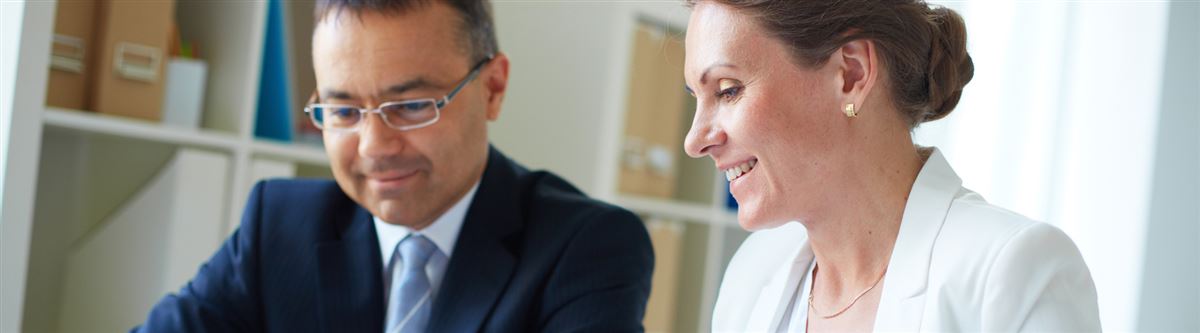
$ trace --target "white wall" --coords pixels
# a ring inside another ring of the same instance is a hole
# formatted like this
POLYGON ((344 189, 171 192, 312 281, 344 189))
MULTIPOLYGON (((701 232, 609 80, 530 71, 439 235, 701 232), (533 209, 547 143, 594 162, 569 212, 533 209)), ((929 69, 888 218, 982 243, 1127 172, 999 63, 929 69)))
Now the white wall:
POLYGON ((598 189, 595 179, 598 161, 594 152, 600 144, 602 121, 605 111, 611 69, 609 54, 619 30, 613 26, 616 9, 611 4, 599 3, 580 4, 528 2, 495 2, 494 6, 497 31, 501 51, 507 53, 511 60, 509 88, 500 118, 490 129, 490 136, 496 147, 528 167, 550 169, 589 193, 598 189))
POLYGON ((1200 263, 1200 2, 1177 2, 1171 4, 1169 19, 1167 52, 1164 64, 1163 90, 1148 227, 1137 330, 1147 332, 1200 332, 1200 263))

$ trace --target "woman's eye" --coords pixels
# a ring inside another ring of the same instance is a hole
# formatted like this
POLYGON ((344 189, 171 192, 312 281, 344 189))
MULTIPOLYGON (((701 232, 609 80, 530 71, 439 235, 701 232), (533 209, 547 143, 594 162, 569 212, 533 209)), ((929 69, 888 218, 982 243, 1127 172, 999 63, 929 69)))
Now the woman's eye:
POLYGON ((742 91, 743 87, 739 86, 727 88, 718 92, 717 97, 724 101, 732 101, 739 97, 742 91))
POLYGON ((728 79, 722 79, 718 81, 719 92, 718 90, 717 97, 722 100, 727 102, 732 101, 739 97, 744 87, 736 80, 728 79))

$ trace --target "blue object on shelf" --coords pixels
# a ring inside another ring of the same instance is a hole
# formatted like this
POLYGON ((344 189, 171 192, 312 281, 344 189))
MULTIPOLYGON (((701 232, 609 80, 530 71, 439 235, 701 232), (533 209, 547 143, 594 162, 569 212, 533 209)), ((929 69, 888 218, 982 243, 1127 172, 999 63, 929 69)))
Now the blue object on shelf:
POLYGON ((268 0, 267 16, 265 39, 261 69, 260 83, 255 126, 255 137, 292 142, 292 90, 289 69, 289 63, 282 4, 281 0, 268 0))
POLYGON ((729 189, 730 182, 725 183, 726 202, 726 206, 729 210, 734 211, 738 211, 738 204, 729 189))

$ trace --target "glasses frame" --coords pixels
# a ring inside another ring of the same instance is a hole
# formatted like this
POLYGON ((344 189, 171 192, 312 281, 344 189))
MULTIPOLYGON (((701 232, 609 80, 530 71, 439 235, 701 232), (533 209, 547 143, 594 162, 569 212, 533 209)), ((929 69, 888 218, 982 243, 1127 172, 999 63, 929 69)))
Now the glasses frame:
POLYGON ((304 110, 315 127, 323 131, 329 131, 342 133, 347 132, 355 132, 361 127, 369 113, 377 113, 388 127, 401 131, 409 131, 429 126, 439 121, 441 112, 465 86, 476 78, 484 66, 494 59, 494 55, 489 55, 474 65, 469 72, 448 94, 440 98, 426 98, 410 99, 381 103, 375 108, 364 108, 348 104, 316 103, 319 98, 318 92, 314 91, 304 110), (399 126, 395 126, 388 119, 388 115, 381 110, 389 106, 413 103, 427 103, 433 102, 435 114, 433 118, 421 123, 399 126), (357 123, 351 127, 343 128, 325 128, 318 119, 314 111, 317 108, 340 108, 353 109, 359 112, 360 117, 357 123))

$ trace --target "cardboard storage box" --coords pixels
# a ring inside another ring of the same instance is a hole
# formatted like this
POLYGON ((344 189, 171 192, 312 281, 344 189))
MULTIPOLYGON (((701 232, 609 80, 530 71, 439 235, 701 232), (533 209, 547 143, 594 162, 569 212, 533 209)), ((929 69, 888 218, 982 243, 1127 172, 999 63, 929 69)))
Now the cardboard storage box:
POLYGON ((88 82, 91 78, 90 73, 94 71, 94 64, 90 60, 94 57, 95 21, 97 5, 96 0, 59 1, 56 11, 50 70, 48 80, 46 105, 72 109, 83 109, 88 107, 90 90, 88 82))
POLYGON ((169 0, 134 1, 119 0, 100 0, 98 8, 98 27, 95 78, 92 86, 91 109, 101 113, 139 118, 156 121, 161 119, 164 94, 165 70, 174 12, 174 2, 169 0))

